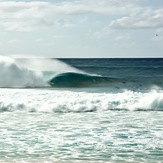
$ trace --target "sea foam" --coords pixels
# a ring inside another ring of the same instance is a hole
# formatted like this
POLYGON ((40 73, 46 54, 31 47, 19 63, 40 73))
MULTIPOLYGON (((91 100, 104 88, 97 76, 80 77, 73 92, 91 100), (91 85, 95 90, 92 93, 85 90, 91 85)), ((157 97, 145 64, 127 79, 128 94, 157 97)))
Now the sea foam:
POLYGON ((119 93, 97 93, 79 92, 62 90, 62 91, 57 90, 27 89, 26 91, 23 89, 1 89, 0 96, 0 112, 13 111, 41 112, 49 113, 60 112, 66 113, 69 112, 102 112, 110 110, 118 111, 116 110, 137 111, 163 111, 163 92, 147 93, 143 93, 130 91, 126 91, 119 93))

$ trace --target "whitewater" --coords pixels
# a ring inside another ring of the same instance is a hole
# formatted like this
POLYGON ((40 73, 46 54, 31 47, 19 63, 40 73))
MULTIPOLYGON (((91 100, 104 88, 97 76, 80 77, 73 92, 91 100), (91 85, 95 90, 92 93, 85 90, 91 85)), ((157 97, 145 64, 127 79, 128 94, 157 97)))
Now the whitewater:
POLYGON ((163 74, 163 59, 42 59, 17 59, 0 56, 0 102, 0 161, 5 163, 12 162, 78 162, 112 162, 162 162, 163 158, 163 118, 163 84, 162 80, 163 74))

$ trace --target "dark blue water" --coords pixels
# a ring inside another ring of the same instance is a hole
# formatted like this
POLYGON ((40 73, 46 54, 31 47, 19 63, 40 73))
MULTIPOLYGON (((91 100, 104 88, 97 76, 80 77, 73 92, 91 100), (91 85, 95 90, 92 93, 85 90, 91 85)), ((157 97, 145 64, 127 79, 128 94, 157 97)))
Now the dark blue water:
POLYGON ((153 78, 154 77, 158 78, 163 77, 163 58, 142 58, 130 59, 132 58, 121 59, 105 58, 101 59, 101 58, 94 59, 90 58, 92 59, 60 59, 60 60, 69 64, 72 66, 87 72, 89 73, 93 73, 105 76, 118 77, 131 77, 135 78, 140 77, 149 77, 153 78))
POLYGON ((117 87, 130 88, 128 87, 138 88, 142 87, 144 89, 150 88, 154 86, 162 88, 163 86, 163 59, 159 58, 141 59, 101 59, 97 58, 99 59, 59 59, 62 61, 76 68, 86 74, 82 74, 77 72, 73 73, 73 74, 68 71, 61 74, 60 74, 56 77, 50 81, 52 86, 61 87, 79 87, 104 86, 112 87, 114 83, 117 87))

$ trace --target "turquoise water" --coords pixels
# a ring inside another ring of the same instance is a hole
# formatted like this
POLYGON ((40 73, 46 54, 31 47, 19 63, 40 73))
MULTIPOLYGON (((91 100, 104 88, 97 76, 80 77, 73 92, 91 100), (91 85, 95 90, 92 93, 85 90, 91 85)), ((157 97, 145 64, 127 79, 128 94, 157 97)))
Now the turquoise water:
MULTIPOLYGON (((1 89, 0 98, 5 102, 0 104, 1 111, 0 118, 0 162, 74 162, 152 162, 162 162, 163 158, 163 112, 161 111, 144 110, 140 111, 124 110, 117 109, 113 110, 105 109, 96 98, 101 99, 103 105, 105 103, 104 98, 109 103, 108 97, 114 97, 115 94, 109 93, 103 95, 100 93, 87 93, 83 91, 74 91, 31 89, 1 89), (91 110, 96 107, 96 102, 98 106, 97 110, 91 110), (81 101, 76 102, 78 97, 81 101), (86 110, 86 108, 91 108, 90 110, 86 110), (71 96, 70 100, 67 96, 71 96), (66 104, 62 104, 65 100, 66 104), (58 106, 54 106, 56 102, 58 106), (69 106, 66 109, 65 105, 69 106)), ((123 100, 122 96, 126 96, 125 98, 132 103, 131 100, 135 97, 139 98, 139 96, 135 94, 131 95, 131 92, 115 95, 121 101, 121 105, 123 104, 123 100)), ((111 100, 114 104, 120 107, 120 105, 111 100)), ((157 96, 162 96, 162 94, 157 94, 157 96)))
POLYGON ((163 159, 163 75, 163 59, 64 59, 60 60, 48 59, 13 59, 0 57, 0 159, 0 163, 13 163, 17 162, 24 163, 63 163, 88 163, 138 163, 142 162, 151 163, 161 163, 163 159))
POLYGON ((103 113, 56 113, 52 114, 46 113, 38 113, 10 112, 2 113, 0 116, 1 121, 0 126, 0 160, 6 162, 19 162, 23 161, 28 162, 58 162, 62 161, 69 162, 161 162, 163 159, 163 127, 162 112, 140 112, 112 111, 108 111, 103 113))

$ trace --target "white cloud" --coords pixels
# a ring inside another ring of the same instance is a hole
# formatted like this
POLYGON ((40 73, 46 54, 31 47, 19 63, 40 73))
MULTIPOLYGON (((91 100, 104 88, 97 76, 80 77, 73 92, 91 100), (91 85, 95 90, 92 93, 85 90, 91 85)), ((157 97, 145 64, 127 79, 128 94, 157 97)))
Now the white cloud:
POLYGON ((33 1, 29 2, 15 1, 0 1, 0 26, 6 30, 9 31, 29 31, 37 29, 41 27, 45 27, 56 26, 60 25, 63 26, 68 26, 72 25, 71 21, 60 18, 68 15, 71 16, 83 15, 83 14, 87 15, 92 14, 105 14, 109 15, 111 14, 115 15, 122 14, 128 14, 132 12, 138 8, 141 1, 145 1, 143 0, 136 0, 133 2, 129 0, 123 0, 123 2, 118 0, 83 0, 73 0, 71 1, 64 1, 56 3, 49 2, 45 1, 33 1))
POLYGON ((0 26, 6 30, 7 31, 29 31, 34 30, 39 28, 57 26, 68 26, 72 25, 68 20, 62 19, 57 17, 58 14, 61 14, 61 6, 58 6, 54 4, 47 2, 21 2, 11 1, 5 2, 7 1, 3 2, 0 2, 0 26))
MULTIPOLYGON (((118 14, 127 13, 134 10, 132 8, 136 8, 140 2, 139 0, 136 0, 133 2, 129 0, 122 0, 124 1, 114 0, 86 0, 73 0, 71 1, 65 1, 58 3, 53 3, 41 1, 36 2, 36 1, 26 2, 6 1, 0 2, 0 17, 6 17, 6 18, 11 16, 15 18, 42 18, 46 16, 62 15, 81 14, 93 13, 110 14, 118 14)), ((145 0, 140 0, 143 1, 145 0)))
POLYGON ((110 23, 109 27, 113 29, 129 29, 146 28, 158 28, 163 27, 163 8, 161 9, 154 9, 148 8, 143 11, 140 11, 129 16, 125 16, 116 20, 114 20, 110 23))
POLYGON ((13 40, 10 40, 7 42, 13 44, 18 43, 18 40, 16 39, 11 39, 13 40))
POLYGON ((133 8, 137 7, 138 5, 138 1, 132 2, 129 0, 124 0, 123 2, 118 0, 88 0, 77 0, 79 1, 75 1, 72 3, 63 3, 62 5, 62 9, 64 8, 67 13, 72 14, 86 14, 91 13, 108 14, 123 14, 128 13, 133 10, 133 8))
POLYGON ((31 21, 25 21, 27 22, 23 21, 18 21, 14 20, 10 21, 6 20, 6 21, 0 23, 1 28, 2 27, 7 31, 30 31, 36 29, 36 26, 33 25, 31 21))
POLYGON ((129 40, 131 38, 127 35, 121 35, 119 36, 118 36, 114 39, 117 41, 129 40))
POLYGON ((73 18, 77 18, 74 22, 80 24, 86 22, 89 16, 100 14, 108 16, 108 18, 112 19, 111 23, 109 24, 109 28, 115 29, 134 28, 158 28, 163 26, 163 8, 152 8, 151 6, 145 7, 143 5, 147 0, 133 0, 135 1, 127 0, 74 0, 68 1, 64 0, 66 1, 61 1, 56 3, 52 2, 44 1, 12 1, 0 1, 0 27, 8 31, 30 31, 35 30, 41 28, 59 26, 66 26, 64 27, 75 25, 72 23, 73 18), (78 19, 77 16, 80 15, 85 15, 84 19, 78 19), (111 15, 116 15, 116 18, 111 17, 111 15))
POLYGON ((56 44, 54 42, 50 42, 48 43, 44 43, 43 46, 52 47, 56 44))
POLYGON ((37 37, 36 42, 43 42, 44 39, 42 38, 38 38, 37 37))

